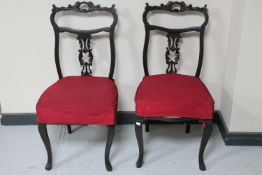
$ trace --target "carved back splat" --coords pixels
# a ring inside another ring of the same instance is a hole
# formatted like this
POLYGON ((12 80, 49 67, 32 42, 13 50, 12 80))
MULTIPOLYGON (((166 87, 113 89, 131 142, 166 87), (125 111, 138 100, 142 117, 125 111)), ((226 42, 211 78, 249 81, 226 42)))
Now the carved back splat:
POLYGON ((143 14, 143 20, 145 28, 145 40, 143 54, 143 64, 145 76, 149 76, 147 61, 148 47, 151 30, 159 30, 167 33, 168 43, 168 47, 166 47, 166 51, 165 56, 168 67, 167 68, 166 73, 177 73, 177 65, 180 58, 179 42, 181 38, 181 33, 185 34, 189 32, 200 32, 199 38, 200 44, 198 64, 195 75, 197 77, 199 77, 201 70, 203 60, 204 42, 204 34, 205 28, 208 22, 208 15, 206 5, 203 7, 193 7, 191 4, 187 5, 182 1, 181 2, 175 1, 170 1, 166 4, 161 4, 158 6, 150 6, 147 2, 146 5, 145 10, 143 14), (205 19, 203 23, 199 26, 195 26, 186 28, 177 28, 179 29, 172 28, 168 28, 151 24, 147 20, 148 13, 152 11, 165 11, 175 13, 197 12, 202 13, 205 19))
POLYGON ((92 75, 92 71, 91 68, 93 61, 93 56, 91 46, 91 35, 78 35, 77 40, 78 38, 80 46, 79 53, 79 60, 80 64, 82 67, 81 75, 87 76, 88 75, 92 75))
POLYGON ((80 45, 79 53, 78 57, 80 64, 82 67, 81 75, 85 76, 92 75, 92 71, 91 67, 93 63, 93 56, 92 52, 91 43, 92 35, 102 32, 108 32, 109 34, 110 43, 111 59, 109 77, 111 79, 113 79, 114 68, 115 64, 115 54, 114 33, 115 27, 117 23, 118 19, 114 5, 111 7, 102 7, 99 5, 95 5, 91 2, 86 2, 77 2, 73 5, 68 5, 68 7, 56 7, 54 4, 50 18, 54 30, 55 36, 55 58, 57 71, 60 79, 64 77, 63 76, 60 65, 59 52, 59 34, 65 32, 71 33, 76 35, 80 45), (58 26, 55 20, 56 13, 63 12, 65 11, 73 11, 79 13, 105 12, 107 12, 111 14, 113 18, 113 23, 109 27, 105 27, 89 30, 80 30, 67 27, 58 26))
POLYGON ((166 55, 165 53, 166 58, 166 62, 168 66, 166 70, 166 73, 177 73, 177 70, 176 65, 177 65, 180 58, 180 48, 178 46, 179 42, 181 37, 179 33, 169 33, 167 34, 168 42, 168 47, 166 47, 166 55))

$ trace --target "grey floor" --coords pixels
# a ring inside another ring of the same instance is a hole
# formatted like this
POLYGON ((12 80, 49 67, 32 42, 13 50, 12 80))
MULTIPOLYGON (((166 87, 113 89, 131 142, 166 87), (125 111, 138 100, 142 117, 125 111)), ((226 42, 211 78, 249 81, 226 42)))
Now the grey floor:
POLYGON ((53 150, 53 169, 50 171, 44 171, 44 165, 46 161, 46 153, 42 142, 40 139, 36 126, 0 126, 0 175, 70 175, 74 174, 81 175, 100 175, 104 174, 117 175, 133 174, 138 175, 190 175, 199 174, 222 175, 262 175, 262 147, 249 147, 225 146, 217 128, 215 128, 205 153, 205 160, 207 167, 207 171, 203 172, 198 169, 198 152, 200 139, 202 132, 201 126, 193 126, 190 134, 184 134, 185 125, 152 125, 150 133, 144 133, 145 153, 144 166, 138 170, 135 166, 135 162, 137 157, 137 145, 133 125, 127 125, 117 126, 115 138, 111 151, 111 160, 113 167, 113 172, 106 172, 104 164, 104 151, 107 128, 99 126, 73 126, 74 134, 68 135, 64 126, 52 126, 48 127, 50 137, 53 150))

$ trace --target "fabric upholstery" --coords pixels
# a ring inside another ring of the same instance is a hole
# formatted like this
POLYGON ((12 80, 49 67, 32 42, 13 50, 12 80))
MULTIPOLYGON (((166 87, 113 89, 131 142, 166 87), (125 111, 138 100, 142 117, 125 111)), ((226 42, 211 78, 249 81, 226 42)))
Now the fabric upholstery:
POLYGON ((166 117, 172 116, 189 118, 206 119, 212 119, 214 110, 214 102, 207 88, 199 78, 192 76, 177 74, 161 74, 159 75, 155 75, 145 76, 139 86, 137 90, 135 98, 136 106, 136 113, 138 116, 149 117, 166 117))
POLYGON ((37 123, 54 124, 90 124, 107 125, 111 125, 116 123, 116 119, 117 101, 118 96, 117 92, 117 88, 113 80, 111 80, 106 77, 82 76, 69 76, 59 80, 49 87, 46 90, 41 96, 36 106, 37 116, 37 123))

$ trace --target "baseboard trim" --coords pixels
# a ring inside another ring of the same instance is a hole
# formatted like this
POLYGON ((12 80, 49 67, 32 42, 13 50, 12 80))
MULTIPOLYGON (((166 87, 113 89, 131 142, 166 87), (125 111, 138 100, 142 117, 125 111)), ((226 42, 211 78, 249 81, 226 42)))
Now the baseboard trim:
POLYGON ((262 133, 260 132, 229 132, 222 115, 219 110, 215 112, 215 117, 214 119, 220 131, 222 137, 224 141, 225 145, 232 146, 262 146, 262 133))
MULTIPOLYGON (((2 116, 1 121, 1 125, 9 126, 24 125, 35 125, 37 124, 36 119, 36 113, 3 113, 2 116)), ((135 112, 131 111, 118 111, 117 114, 117 123, 120 124, 134 124, 136 119, 135 112)))
MULTIPOLYGON (((214 122, 217 123, 219 130, 224 141, 225 145, 234 146, 262 146, 262 134, 261 132, 257 133, 251 132, 229 132, 222 115, 219 111, 215 111, 214 116, 214 122)), ((7 114, 3 114, 2 113, 1 124, 6 126, 27 125, 35 125, 37 124, 36 119, 36 114, 34 113, 5 113, 7 114)), ((134 124, 136 119, 136 116, 134 111, 118 111, 117 114, 117 120, 118 124, 134 124)), ((165 124, 162 122, 154 121, 151 123, 150 121, 150 124, 165 124)))
POLYGON ((34 113, 3 113, 2 116, 1 121, 1 125, 9 126, 16 125, 35 125, 37 124, 36 119, 36 114, 34 113))

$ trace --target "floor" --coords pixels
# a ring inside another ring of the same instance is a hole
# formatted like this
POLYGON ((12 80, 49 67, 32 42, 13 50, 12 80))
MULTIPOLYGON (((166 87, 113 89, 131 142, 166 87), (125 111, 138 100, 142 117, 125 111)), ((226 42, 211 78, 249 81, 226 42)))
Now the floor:
POLYGON ((139 175, 168 175, 172 174, 183 175, 192 175, 196 174, 213 175, 262 175, 262 147, 251 147, 225 146, 222 140, 217 127, 215 127, 205 153, 205 160, 207 169, 204 173, 198 169, 198 152, 200 139, 202 132, 201 127, 197 125, 193 126, 190 134, 184 134, 185 125, 152 125, 150 133, 144 133, 145 153, 144 166, 138 170, 135 166, 138 151, 133 125, 123 125, 117 127, 115 138, 111 151, 111 161, 113 168, 113 172, 106 172, 104 164, 104 150, 106 135, 106 127, 98 126, 73 126, 73 135, 67 134, 65 126, 49 126, 48 129, 53 150, 53 169, 49 171, 44 170, 44 165, 46 161, 46 152, 37 130, 36 126, 0 126, 0 175, 70 175, 74 174, 81 175, 105 175, 103 174, 118 175, 132 174, 139 175))

